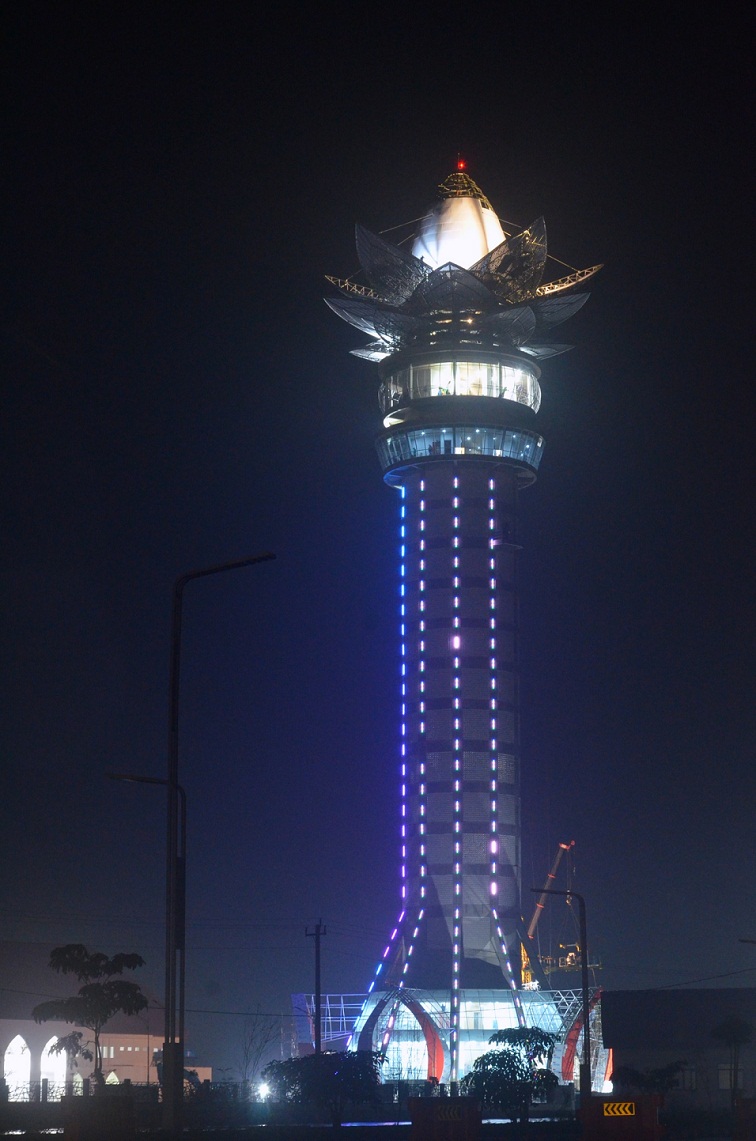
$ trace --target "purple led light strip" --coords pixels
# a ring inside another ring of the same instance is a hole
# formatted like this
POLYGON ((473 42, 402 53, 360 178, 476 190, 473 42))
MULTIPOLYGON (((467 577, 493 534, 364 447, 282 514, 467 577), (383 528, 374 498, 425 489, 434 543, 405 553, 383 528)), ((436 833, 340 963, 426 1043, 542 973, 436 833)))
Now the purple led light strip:
POLYGON ((453 902, 452 985, 450 1007, 450 1080, 458 1080, 459 1056, 460 1003, 461 933, 461 913, 463 904, 461 867, 462 863, 462 758, 460 732, 461 728, 460 659, 457 640, 460 627, 460 584, 459 569, 460 523, 459 478, 456 474, 453 479, 452 504, 452 534, 453 630, 450 649, 452 656, 452 688, 454 711, 454 745, 453 758, 454 780, 453 821, 453 902))

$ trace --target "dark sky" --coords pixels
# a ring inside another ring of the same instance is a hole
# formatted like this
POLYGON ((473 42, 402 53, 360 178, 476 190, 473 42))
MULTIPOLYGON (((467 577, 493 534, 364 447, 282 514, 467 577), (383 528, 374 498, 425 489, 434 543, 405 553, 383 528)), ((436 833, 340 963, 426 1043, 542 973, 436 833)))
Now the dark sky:
POLYGON ((277 562, 191 584, 185 602, 180 774, 189 798, 188 1003, 190 1014, 190 1037, 216 1067, 235 1065, 243 1010, 288 1011, 288 994, 313 986, 313 948, 303 931, 322 917, 325 989, 364 992, 398 906, 396 493, 383 486, 371 440, 380 426, 375 367, 347 355, 362 339, 323 306, 324 275, 354 272, 353 222, 381 230, 419 217, 460 152, 502 218, 523 226, 544 213, 552 253, 573 266, 605 262, 587 307, 564 330, 576 350, 543 366, 540 428, 548 442, 539 480, 522 498, 523 887, 542 883, 558 841, 574 839, 592 946, 606 987, 660 987, 719 976, 724 986, 756 983, 756 950, 737 941, 756 936, 752 665, 752 408, 746 284, 751 272, 745 31, 707 7, 680 20, 643 11, 503 4, 491 9, 307 4, 277 10, 248 4, 55 5, 30 2, 13 9, 8 37, 7 270, 4 300, 3 497, 2 937, 142 952, 147 984, 162 990, 164 792, 107 781, 106 771, 165 775, 170 592, 177 574, 269 549, 277 562))

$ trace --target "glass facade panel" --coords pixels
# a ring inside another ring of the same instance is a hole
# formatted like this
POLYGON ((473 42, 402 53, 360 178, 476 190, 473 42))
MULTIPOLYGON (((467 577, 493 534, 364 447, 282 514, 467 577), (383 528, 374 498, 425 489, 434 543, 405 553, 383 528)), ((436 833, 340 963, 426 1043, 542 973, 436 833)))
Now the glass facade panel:
POLYGON ((419 366, 400 374, 407 377, 407 390, 415 398, 423 398, 431 396, 431 370, 429 366, 419 366), (412 390, 409 385, 410 371, 412 375, 412 390))
POLYGON ((541 401, 540 387, 534 373, 525 365, 501 364, 497 362, 440 361, 428 364, 416 365, 400 370, 385 379, 379 390, 379 403, 383 413, 387 414, 409 401, 439 396, 471 396, 510 400, 527 406, 538 412, 541 401))
POLYGON ((430 373, 430 396, 447 396, 455 394, 455 365, 451 362, 439 362, 428 366, 430 373))
POLYGON ((403 461, 445 455, 484 455, 515 460, 526 464, 535 470, 539 467, 543 452, 543 439, 535 433, 525 430, 483 428, 470 425, 447 428, 401 429, 377 441, 379 457, 384 470, 403 461))

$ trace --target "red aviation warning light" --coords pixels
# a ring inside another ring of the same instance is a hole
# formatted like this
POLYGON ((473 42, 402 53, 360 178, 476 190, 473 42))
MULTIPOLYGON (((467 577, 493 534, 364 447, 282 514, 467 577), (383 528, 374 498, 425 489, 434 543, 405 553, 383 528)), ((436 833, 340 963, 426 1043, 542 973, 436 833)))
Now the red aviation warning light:
POLYGON ((457 171, 463 171, 466 169, 467 165, 466 161, 462 157, 458 155, 456 167, 457 171))

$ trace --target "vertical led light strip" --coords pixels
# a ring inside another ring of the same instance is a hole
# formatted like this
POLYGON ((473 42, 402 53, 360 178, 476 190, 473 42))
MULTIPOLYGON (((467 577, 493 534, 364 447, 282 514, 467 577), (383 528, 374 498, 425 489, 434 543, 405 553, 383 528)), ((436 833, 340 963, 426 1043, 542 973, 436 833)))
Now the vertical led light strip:
POLYGON ((399 585, 400 601, 400 660, 401 720, 400 724, 401 742, 400 747, 401 763, 400 767, 401 777, 400 809, 401 817, 401 852, 400 871, 401 883, 400 890, 403 907, 406 907, 407 895, 407 735, 407 642, 406 638, 407 622, 406 571, 407 546, 406 525, 406 489, 403 485, 400 490, 401 499, 400 510, 400 563, 399 567, 400 581, 399 585))
MULTIPOLYGON (((408 773, 407 768, 408 688, 410 676, 407 663, 408 629, 407 599, 408 524, 406 486, 400 489, 399 567, 400 663, 401 718, 400 726, 401 784, 400 794, 401 834, 401 858, 400 865, 402 910, 375 972, 361 1014, 392 957, 392 951, 396 952, 407 921, 409 815, 408 773)), ((424 601, 425 507, 423 495, 425 483, 421 480, 418 523, 419 575, 418 621, 419 643, 417 686, 420 734, 424 735, 425 693, 424 601)), ((398 985, 400 989, 404 987, 415 943, 424 914, 422 899, 425 894, 425 886, 420 882, 421 903, 398 985)), ((391 1008, 382 1040, 382 1053, 386 1053, 399 1006, 395 1001, 391 1008)), ((419 844, 421 855, 421 880, 426 875, 425 842, 425 825, 421 822, 419 826, 419 844)), ((420 776, 421 817, 425 816, 425 760, 420 762, 420 776)))
POLYGON ((496 547, 496 481, 490 477, 488 487, 489 492, 488 505, 489 586, 490 684, 490 748, 491 752, 489 870, 490 874, 489 893, 493 915, 504 961, 508 984, 512 993, 519 1026, 525 1026, 525 1018, 497 909, 498 893, 498 869, 500 862, 497 807, 498 789, 498 738, 497 734, 498 712, 497 677, 497 640, 496 601, 497 580, 495 551, 496 547))
POLYGON ((490 707, 490 817, 489 868, 490 873, 489 894, 492 907, 496 907, 498 899, 498 884, 497 875, 499 855, 498 846, 497 800, 498 788, 497 725, 497 699, 496 684, 497 676, 496 573, 495 546, 496 538, 495 534, 496 520, 495 480, 491 478, 488 483, 488 536, 489 558, 489 642, 490 688, 491 694, 490 707))
POLYGON ((418 609, 417 644, 418 675, 417 679, 419 758, 418 788, 419 804, 418 841, 420 884, 420 907, 423 907, 426 894, 427 855, 427 759, 425 726, 426 716, 426 635, 427 629, 426 606, 426 541, 425 537, 426 523, 425 480, 420 480, 419 486, 418 549, 418 609))
POLYGON ((450 1010, 450 1080, 457 1081, 459 1068, 460 990, 460 973, 462 953, 461 918, 463 904, 462 891, 462 777, 460 663, 461 656, 460 607, 460 515, 459 476, 453 476, 452 502, 452 628, 450 636, 450 649, 452 664, 453 734, 453 858, 452 897, 453 919, 452 962, 452 984, 450 1010))
MULTIPOLYGON (((399 938, 403 930, 406 918, 407 874, 407 779, 407 623, 406 568, 407 558, 406 489, 403 485, 400 489, 399 564, 400 663, 401 720, 400 725, 401 744, 400 749, 401 794, 400 799, 400 813, 401 855, 400 866, 402 910, 383 953, 367 992, 368 997, 362 1008, 363 1014, 370 996, 390 963, 392 950, 398 950, 399 938)), ((390 1020, 393 1027, 393 1015, 390 1020)))
MULTIPOLYGON (((385 962, 399 934, 407 925, 407 906, 412 885, 408 874, 409 842, 418 843, 420 877, 419 904, 416 920, 407 944, 406 956, 398 986, 400 990, 405 987, 419 930, 424 917, 425 879, 427 874, 426 835, 427 803, 425 749, 425 633, 426 629, 425 606, 425 483, 421 480, 419 484, 417 549, 418 553, 417 578, 418 587, 417 616, 407 613, 407 571, 409 554, 414 548, 408 540, 408 505, 405 486, 401 488, 400 527, 400 611, 401 701, 401 889, 404 909, 383 956, 385 962), (408 718, 408 698, 417 701, 417 759, 418 836, 411 835, 409 780, 416 775, 408 772, 407 738, 408 718), (408 639, 417 636, 417 666, 416 677, 408 666, 408 639)), ((381 1040, 381 1053, 385 1056, 394 1030, 401 1003, 396 998, 391 1005, 381 1040)), ((383 967, 383 962, 376 973, 376 980, 383 967)))
MULTIPOLYGON (((419 858, 419 904, 415 925, 408 940, 407 955, 398 987, 404 988, 414 949, 424 915, 424 904, 426 893, 427 861, 426 843, 427 831, 427 780, 425 738, 426 690, 426 566, 425 562, 426 546, 425 532, 426 524, 425 481, 420 479, 419 486, 417 525, 417 579, 418 587, 417 610, 417 625, 411 624, 416 631, 417 645, 417 675, 414 681, 417 687, 410 696, 417 699, 417 765, 418 835, 411 838, 417 846, 419 858)), ((406 774, 403 770, 402 789, 403 803, 407 804, 407 787, 406 774)), ((402 624, 403 647, 406 642, 406 615, 403 614, 402 624)), ((403 841, 403 858, 406 864, 406 837, 403 841)), ((406 690, 407 680, 405 676, 402 688, 406 690)), ((408 519, 403 518, 403 528, 407 526, 408 519)))

